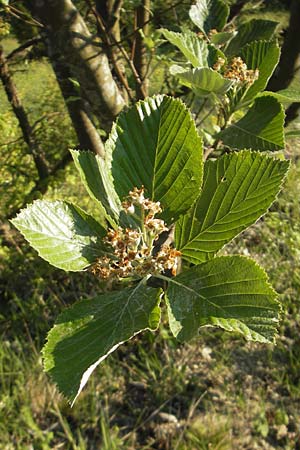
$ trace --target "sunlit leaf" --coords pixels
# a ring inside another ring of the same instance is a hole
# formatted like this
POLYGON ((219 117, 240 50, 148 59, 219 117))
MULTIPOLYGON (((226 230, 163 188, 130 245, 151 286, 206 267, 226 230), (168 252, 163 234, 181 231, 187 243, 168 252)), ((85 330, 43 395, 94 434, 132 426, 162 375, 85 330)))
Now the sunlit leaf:
POLYGON ((195 67, 207 67, 214 63, 216 58, 214 56, 214 52, 212 55, 211 48, 208 44, 195 33, 191 32, 187 32, 181 33, 170 31, 166 29, 161 29, 162 32, 165 38, 179 49, 190 63, 195 67))
POLYGON ((178 73, 177 75, 182 84, 192 89, 197 95, 202 96, 207 96, 213 93, 217 95, 221 95, 225 93, 229 89, 232 84, 230 80, 226 79, 221 75, 217 72, 212 69, 208 68, 198 68, 187 71, 178 73))
POLYGON ((109 160, 105 160, 101 157, 91 152, 71 150, 71 153, 76 167, 79 172, 82 181, 90 196, 98 203, 99 207, 103 214, 106 212, 111 219, 118 222, 121 209, 121 202, 115 190, 111 174, 109 160))
POLYGON ((190 207, 199 194, 202 178, 202 143, 190 114, 182 102, 166 96, 157 96, 138 103, 125 113, 121 114, 113 129, 109 139, 106 143, 106 151, 115 187, 120 199, 126 196, 133 187, 145 186, 145 195, 155 201, 160 201, 163 208, 163 218, 168 222, 175 220, 190 207))
POLYGON ((223 45, 228 42, 234 37, 235 33, 233 32, 220 32, 211 35, 210 40, 214 45, 223 45))
POLYGON ((189 213, 181 218, 176 224, 175 235, 176 248, 181 251, 183 257, 196 265, 213 257, 222 247, 259 218, 273 202, 278 192, 289 165, 287 161, 270 158, 260 153, 245 151, 239 153, 229 154, 215 160, 209 160, 205 163, 204 172, 203 188, 200 196, 189 213))
POLYGON ((182 341, 188 340, 197 335, 200 327, 209 325, 220 327, 227 331, 240 333, 248 340, 269 343, 273 343, 279 316, 280 308, 276 298, 276 294, 269 284, 265 272, 252 260, 239 256, 219 257, 191 269, 169 280, 167 293, 169 321, 171 329, 175 337, 182 341))
POLYGON ((226 23, 229 13, 229 7, 224 1, 220 0, 197 0, 196 4, 191 7, 189 13, 191 19, 194 23, 203 33, 208 34, 210 30, 215 29, 218 31, 222 31, 226 23))
POLYGON ((49 373, 57 384, 60 391, 73 403, 82 390, 91 374, 100 363, 121 344, 143 330, 157 328, 160 319, 159 296, 161 290, 147 287, 145 279, 136 286, 121 291, 105 293, 90 300, 84 300, 75 304, 60 315, 53 328, 49 331, 47 342, 43 350, 45 371, 49 373))
POLYGON ((238 149, 242 149, 246 148, 255 150, 266 151, 276 151, 284 148, 284 135, 283 131, 284 121, 284 111, 282 105, 273 96, 263 96, 255 99, 253 106, 249 109, 245 116, 237 122, 232 124, 217 136, 222 140, 224 144, 232 148, 238 149))
POLYGON ((35 250, 37 250, 40 256, 54 266, 67 271, 79 271, 84 269, 96 260, 96 258, 104 254, 105 249, 102 240, 107 231, 90 216, 83 211, 78 207, 68 202, 56 201, 52 202, 44 200, 38 200, 21 211, 12 222, 21 232, 35 250))
POLYGON ((265 88, 273 72, 279 61, 280 54, 280 50, 276 42, 272 41, 254 41, 244 47, 239 54, 246 64, 248 69, 259 69, 259 75, 257 80, 251 85, 243 99, 243 103, 252 99, 261 91, 265 88))

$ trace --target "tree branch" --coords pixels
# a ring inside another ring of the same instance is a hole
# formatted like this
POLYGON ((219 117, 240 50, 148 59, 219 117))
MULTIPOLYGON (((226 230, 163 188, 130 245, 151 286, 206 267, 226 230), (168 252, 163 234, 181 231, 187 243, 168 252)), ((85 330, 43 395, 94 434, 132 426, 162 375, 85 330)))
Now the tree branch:
POLYGON ((32 46, 38 43, 43 42, 43 39, 40 37, 36 37, 27 41, 15 49, 6 56, 6 59, 7 61, 14 57, 15 55, 32 46))
POLYGON ((148 94, 148 90, 147 69, 148 69, 147 52, 146 47, 144 43, 144 36, 147 36, 149 31, 149 24, 150 14, 151 0, 142 0, 141 5, 136 8, 136 26, 139 31, 135 34, 134 45, 133 63, 139 75, 139 79, 141 80, 141 83, 137 83, 136 87, 137 97, 139 99, 144 99, 148 94))
POLYGON ((34 137, 28 118, 27 114, 21 102, 15 84, 14 84, 2 46, 0 46, 0 77, 6 93, 8 100, 10 103, 17 119, 23 135, 24 140, 28 147, 28 152, 33 158, 40 180, 41 180, 47 177, 49 172, 48 164, 42 151, 34 137))

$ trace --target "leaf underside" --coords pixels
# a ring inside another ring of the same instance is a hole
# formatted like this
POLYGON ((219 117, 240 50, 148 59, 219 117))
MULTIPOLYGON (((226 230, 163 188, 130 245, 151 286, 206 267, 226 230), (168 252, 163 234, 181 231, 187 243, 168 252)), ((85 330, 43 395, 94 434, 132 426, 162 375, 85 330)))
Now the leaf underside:
POLYGON ((189 12, 190 18, 193 22, 203 33, 208 34, 210 30, 215 29, 220 32, 224 27, 226 23, 229 13, 229 8, 227 4, 221 0, 197 0, 196 4, 191 7, 189 12))
POLYGON ((176 46, 193 66, 194 67, 207 67, 211 65, 209 62, 211 58, 208 44, 195 33, 190 31, 183 33, 174 32, 166 29, 160 29, 166 39, 172 44, 176 46))
POLYGON ((283 131, 284 121, 284 111, 282 106, 273 96, 264 96, 255 99, 253 106, 249 109, 245 116, 237 122, 231 125, 217 135, 225 145, 235 149, 250 149, 262 151, 276 151, 284 148, 284 135, 283 131))
POLYGON ((276 294, 269 284, 265 272, 253 260, 240 256, 230 256, 226 257, 220 257, 208 262, 192 268, 170 280, 167 292, 167 298, 169 321, 171 329, 175 337, 182 341, 186 341, 197 335, 200 326, 217 326, 226 330, 240 333, 248 340, 269 343, 273 343, 279 317, 280 307, 276 299, 276 294))
POLYGON ((202 193, 188 214, 184 216, 177 222, 175 230, 175 238, 176 248, 181 251, 183 257, 193 263, 198 264, 212 258, 222 247, 259 218, 273 202, 280 188, 283 179, 289 166, 289 162, 275 159, 256 152, 245 151, 226 155, 216 160, 209 160, 205 163, 202 193))
POLYGON ((105 250, 102 240, 107 231, 90 216, 78 207, 68 202, 56 201, 52 202, 44 200, 38 200, 21 211, 12 222, 19 230, 30 244, 39 254, 44 259, 54 266, 67 271, 79 271, 84 269, 96 260, 96 258, 104 254, 105 250))
POLYGON ((138 103, 128 111, 120 115, 106 144, 106 149, 111 165, 111 169, 116 191, 121 199, 126 196, 133 187, 145 186, 145 195, 155 201, 160 201, 163 208, 162 217, 169 223, 175 220, 190 207, 198 195, 202 181, 203 159, 202 141, 198 134, 190 114, 181 101, 164 96, 157 96, 138 103))
POLYGON ((141 331, 147 329, 156 329, 160 319, 160 309, 158 305, 160 290, 147 287, 144 280, 135 287, 99 295, 93 299, 80 301, 62 313, 58 318, 55 325, 49 332, 47 342, 43 349, 44 365, 45 371, 49 373, 57 384, 60 391, 73 403, 85 385, 93 370, 111 353, 122 343, 141 331))
POLYGON ((212 69, 208 68, 198 68, 183 72, 182 72, 177 75, 181 82, 185 85, 194 90, 197 95, 202 96, 207 96, 213 93, 217 95, 221 95, 228 91, 232 84, 232 82, 226 79, 221 75, 217 72, 212 69))

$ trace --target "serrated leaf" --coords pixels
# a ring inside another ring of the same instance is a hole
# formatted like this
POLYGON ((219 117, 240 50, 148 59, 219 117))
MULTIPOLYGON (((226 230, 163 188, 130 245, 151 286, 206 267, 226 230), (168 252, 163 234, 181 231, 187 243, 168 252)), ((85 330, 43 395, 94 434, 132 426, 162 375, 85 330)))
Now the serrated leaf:
POLYGON ((182 84, 190 88, 199 96, 205 97, 213 93, 217 95, 221 95, 228 91, 233 82, 227 79, 226 79, 221 75, 217 72, 212 69, 208 68, 197 68, 188 71, 177 73, 177 75, 182 84))
POLYGON ((229 7, 226 3, 221 0, 197 0, 196 4, 190 8, 189 15, 194 24, 200 29, 203 33, 208 34, 210 30, 215 29, 218 31, 222 31, 226 23, 229 13, 229 7))
POLYGON ((226 50, 226 54, 230 56, 234 56, 238 55, 241 49, 247 44, 254 41, 267 40, 267 41, 272 39, 274 35, 276 28, 278 24, 277 22, 261 19, 254 19, 240 25, 234 38, 230 42, 226 50))
POLYGON ((273 96, 263 96, 255 99, 253 106, 249 109, 245 116, 237 122, 231 125, 217 135, 222 140, 224 144, 232 148, 239 149, 245 149, 245 148, 262 151, 276 151, 284 148, 284 135, 283 131, 284 121, 284 111, 282 106, 273 96))
POLYGON ((240 333, 248 340, 269 343, 273 343, 279 316, 280 308, 276 298, 276 294, 269 284, 265 272, 254 261, 241 256, 229 256, 214 259, 208 262, 192 268, 170 280, 167 291, 169 323, 174 336, 183 341, 189 340, 196 335, 201 326, 216 326, 228 331, 240 333))
POLYGON ((269 91, 265 91, 260 94, 260 96, 272 96, 276 98, 279 101, 284 104, 294 102, 300 102, 300 90, 293 89, 289 88, 281 90, 280 90, 276 92, 269 91))
POLYGON ((57 384, 61 392, 73 403, 81 392, 92 372, 101 362, 121 344, 143 330, 157 328, 160 318, 159 298, 160 290, 151 288, 146 286, 146 280, 142 280, 136 287, 126 288, 121 291, 105 293, 90 300, 84 300, 73 305, 59 316, 54 327, 49 332, 47 342, 43 349, 45 371, 49 373, 57 384))
POLYGON ((182 102, 166 96, 157 96, 138 103, 127 112, 121 114, 106 144, 106 152, 111 163, 111 169, 115 187, 120 198, 126 197, 132 188, 144 185, 146 194, 145 195, 155 201, 160 201, 163 208, 162 217, 168 222, 175 220, 191 206, 199 193, 202 180, 203 153, 202 148, 202 141, 198 134, 190 114, 182 102))
POLYGON ((101 157, 89 151, 81 151, 71 150, 71 154, 73 158, 76 167, 79 172, 82 181, 89 194, 98 204, 101 211, 109 216, 110 220, 118 222, 121 209, 121 202, 115 190, 112 177, 108 158, 105 160, 101 157))
POLYGON ((180 50, 189 62, 195 67, 208 67, 209 49, 208 44, 202 39, 198 37, 196 33, 190 32, 181 33, 170 31, 166 29, 160 29, 166 39, 180 50))
POLYGON ((21 211, 12 222, 17 229, 21 232, 31 245, 39 254, 44 259, 54 266, 67 271, 79 271, 84 269, 94 262, 96 258, 104 254, 105 250, 102 239, 106 233, 105 229, 89 215, 78 207, 68 202, 56 201, 52 202, 44 200, 38 200, 21 211))
POLYGON ((265 213, 274 200, 280 188, 283 179, 289 166, 288 162, 268 157, 260 153, 246 151, 241 153, 228 154, 216 160, 209 160, 205 163, 204 172, 203 188, 200 196, 189 213, 184 216, 176 223, 175 234, 175 244, 177 249, 181 251, 182 257, 193 263, 198 264, 212 258, 216 252, 265 213))
POLYGON ((258 78, 248 89, 243 99, 243 102, 247 102, 254 98, 257 94, 265 88, 273 72, 279 61, 280 54, 280 50, 276 42, 272 41, 254 41, 244 46, 239 55, 246 64, 248 69, 259 69, 259 74, 258 78))

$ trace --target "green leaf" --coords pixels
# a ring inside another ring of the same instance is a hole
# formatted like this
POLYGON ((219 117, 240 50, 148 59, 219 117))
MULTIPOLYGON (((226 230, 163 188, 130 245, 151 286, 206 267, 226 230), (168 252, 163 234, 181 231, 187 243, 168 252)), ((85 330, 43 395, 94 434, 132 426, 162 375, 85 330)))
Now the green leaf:
POLYGON ((166 29, 160 29, 166 39, 180 50, 189 62, 195 67, 208 67, 209 53, 209 47, 207 43, 202 39, 198 37, 196 33, 190 32, 181 33, 170 31, 166 29))
POLYGON ((229 41, 234 37, 234 33, 232 32, 219 32, 221 33, 212 34, 210 38, 211 42, 215 45, 219 46, 223 45, 229 41))
POLYGON ((250 108, 245 116, 237 122, 228 127, 217 135, 223 142, 227 146, 237 149, 242 149, 246 148, 255 150, 266 151, 276 151, 284 148, 284 135, 283 131, 284 121, 284 111, 282 106, 273 96, 263 96, 255 99, 254 105, 250 108))
POLYGON ((50 330, 47 342, 43 349, 44 365, 46 371, 51 375, 61 391, 73 404, 87 382, 94 369, 111 353, 121 344, 143 330, 157 328, 160 318, 159 298, 160 290, 151 288, 146 286, 146 280, 142 280, 137 286, 120 291, 107 293, 98 296, 93 299, 80 301, 62 313, 58 318, 54 327, 50 330))
POLYGON ((242 47, 249 43, 254 41, 267 40, 267 41, 272 39, 274 35, 278 23, 272 21, 260 19, 254 19, 252 20, 241 24, 236 35, 230 42, 226 50, 226 54, 230 56, 235 56, 239 54, 242 47))
POLYGON ((177 249, 181 251, 183 257, 194 264, 198 264, 209 259, 227 243, 253 223, 265 212, 274 200, 280 188, 283 179, 289 166, 289 162, 271 158, 259 153, 245 151, 237 153, 229 154, 215 160, 209 160, 205 163, 204 172, 203 188, 200 196, 188 214, 184 216, 176 223, 175 234, 175 244, 177 249))
POLYGON ((217 326, 229 331, 240 333, 248 340, 269 343, 273 343, 279 316, 280 308, 276 298, 276 294, 269 284, 265 272, 252 260, 239 256, 229 256, 214 259, 208 262, 192 268, 170 280, 167 292, 169 321, 171 329, 175 337, 182 341, 189 340, 197 334, 200 326, 217 326))
POLYGON ((144 185, 146 193, 145 195, 155 201, 160 201, 163 208, 162 216, 168 222, 175 220, 191 206, 199 193, 202 180, 203 159, 202 141, 198 134, 190 114, 182 102, 166 96, 157 96, 138 103, 128 111, 120 115, 106 144, 106 151, 110 164, 116 190, 120 198, 127 196, 129 191, 134 187, 140 187, 144 185))
POLYGON ((192 89, 197 95, 202 96, 207 96, 213 93, 217 95, 221 95, 225 93, 229 89, 232 84, 232 82, 224 78, 217 72, 212 69, 208 68, 197 68, 188 71, 177 73, 179 80, 186 86, 192 89))
POLYGON ((300 137, 300 129, 293 129, 295 130, 290 130, 286 132, 285 133, 285 137, 288 138, 295 138, 300 137))
POLYGON ((300 90, 298 90, 287 88, 287 89, 276 91, 278 92, 266 91, 262 92, 259 96, 272 96, 282 103, 286 104, 287 103, 296 102, 300 102, 300 90))
POLYGON ((257 94, 265 88, 273 72, 279 61, 280 54, 280 50, 276 42, 272 41, 254 41, 247 45, 241 50, 240 55, 243 60, 246 64, 248 69, 259 69, 259 77, 248 89, 243 99, 243 102, 247 102, 254 98, 257 94))
POLYGON ((121 208, 121 202, 116 192, 114 187, 110 169, 109 159, 105 160, 99 156, 89 151, 81 151, 71 150, 71 154, 73 158, 76 167, 79 172, 81 179, 91 198, 97 202, 102 213, 109 216, 110 220, 118 222, 121 208))
POLYGON ((208 34, 210 30, 215 29, 221 31, 224 27, 226 23, 229 13, 229 7, 226 3, 221 0, 197 0, 196 4, 191 7, 189 13, 190 17, 193 22, 203 33, 208 34))
POLYGON ((84 269, 94 262, 96 258, 103 255, 105 250, 102 240, 107 231, 90 216, 78 207, 68 202, 56 201, 52 202, 44 200, 38 200, 21 211, 12 222, 17 229, 21 232, 31 245, 39 254, 44 259, 54 266, 67 271, 79 271, 84 269))

